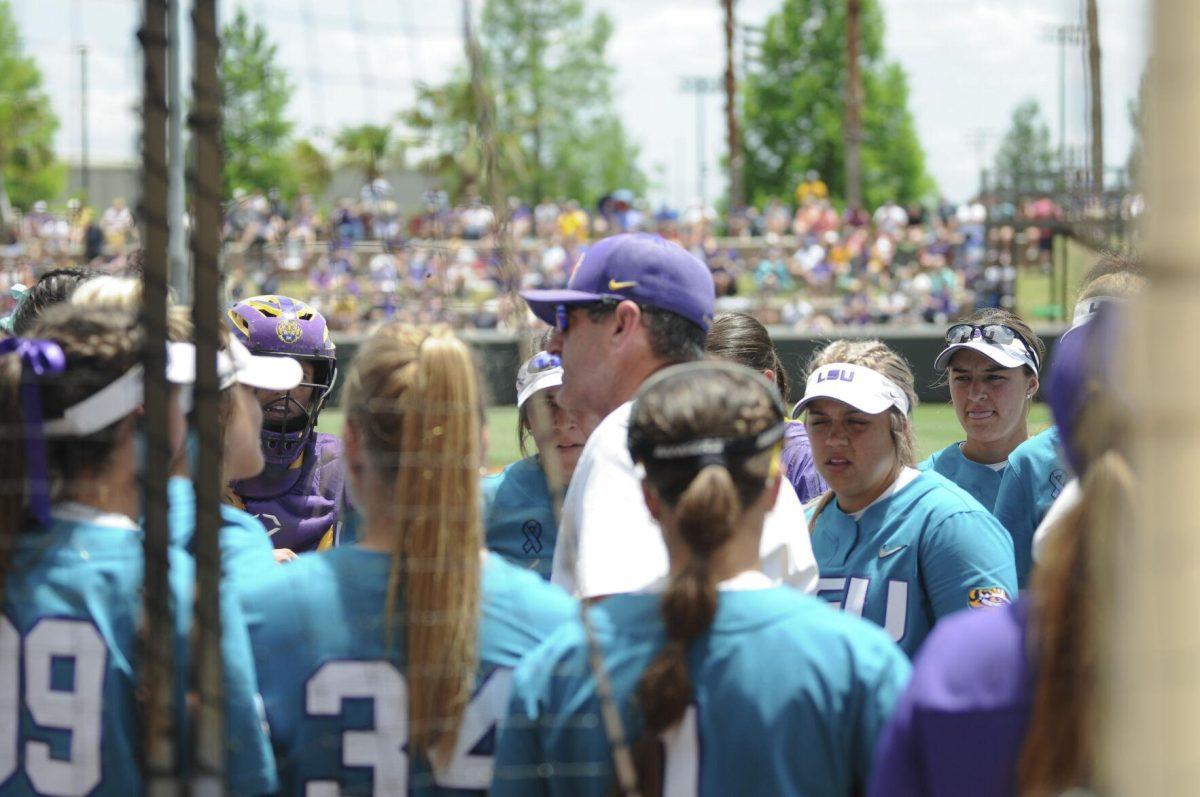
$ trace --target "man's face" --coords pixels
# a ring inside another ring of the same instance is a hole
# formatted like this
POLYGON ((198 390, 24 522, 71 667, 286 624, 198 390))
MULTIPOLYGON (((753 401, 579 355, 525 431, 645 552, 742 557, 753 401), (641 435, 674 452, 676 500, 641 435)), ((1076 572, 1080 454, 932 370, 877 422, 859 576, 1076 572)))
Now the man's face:
POLYGON ((303 375, 302 384, 289 391, 273 391, 256 389, 254 392, 262 407, 265 423, 280 423, 298 418, 302 413, 301 408, 307 408, 313 392, 312 384, 314 376, 314 367, 311 361, 300 359, 303 375), (290 394, 292 401, 282 401, 290 394))
POLYGON ((590 320, 586 306, 567 307, 565 329, 556 330, 546 350, 561 357, 564 374, 562 386, 556 400, 561 407, 574 413, 595 415, 602 418, 610 408, 609 394, 613 384, 608 344, 616 315, 608 313, 596 321, 590 320))

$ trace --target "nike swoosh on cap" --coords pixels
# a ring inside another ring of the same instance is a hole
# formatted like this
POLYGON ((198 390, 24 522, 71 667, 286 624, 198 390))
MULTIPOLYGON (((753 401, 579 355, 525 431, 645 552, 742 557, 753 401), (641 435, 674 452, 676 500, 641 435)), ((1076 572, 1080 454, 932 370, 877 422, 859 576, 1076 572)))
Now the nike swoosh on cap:
POLYGON ((908 545, 904 544, 890 549, 883 547, 880 548, 878 558, 884 559, 889 557, 908 547, 908 545))
POLYGON ((637 281, 617 281, 610 278, 608 285, 609 290, 616 291, 637 286, 637 281))

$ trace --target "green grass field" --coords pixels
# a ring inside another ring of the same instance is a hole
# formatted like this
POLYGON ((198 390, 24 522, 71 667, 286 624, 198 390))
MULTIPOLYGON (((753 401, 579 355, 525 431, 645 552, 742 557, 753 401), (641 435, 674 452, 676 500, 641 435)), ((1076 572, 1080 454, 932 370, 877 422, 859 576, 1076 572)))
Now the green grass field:
MULTIPOLYGON (((919 406, 916 411, 916 424, 919 460, 955 441, 962 439, 962 433, 949 404, 919 406)), ((520 458, 516 434, 517 412, 515 407, 497 406, 488 410, 489 436, 488 467, 499 468, 520 458)), ((342 425, 342 414, 339 408, 331 408, 323 412, 319 427, 322 432, 339 433, 342 425)), ((1035 404, 1030 416, 1030 433, 1034 434, 1049 426, 1048 408, 1043 404, 1035 404)))

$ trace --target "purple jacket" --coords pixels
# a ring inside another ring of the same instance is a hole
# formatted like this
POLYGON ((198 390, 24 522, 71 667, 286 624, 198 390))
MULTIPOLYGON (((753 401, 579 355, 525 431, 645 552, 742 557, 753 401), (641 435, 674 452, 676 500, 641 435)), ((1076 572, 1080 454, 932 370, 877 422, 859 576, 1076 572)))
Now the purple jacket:
POLYGON ((326 535, 336 527, 339 503, 342 499, 344 474, 341 458, 341 440, 333 435, 320 433, 312 435, 297 465, 286 467, 268 465, 261 475, 233 483, 235 493, 247 512, 260 520, 267 531, 275 548, 289 548, 297 553, 316 550, 326 535))
POLYGON ((793 486, 801 502, 806 503, 824 492, 829 488, 816 469, 808 435, 804 424, 798 421, 788 421, 781 458, 786 477, 793 486))
POLYGON ((869 794, 875 797, 908 796, 948 797, 967 794, 982 797, 1016 794, 1016 766, 1030 717, 1035 676, 1027 654, 1028 604, 1020 601, 1004 608, 961 612, 937 623, 916 658, 912 680, 883 733, 877 752, 869 794))

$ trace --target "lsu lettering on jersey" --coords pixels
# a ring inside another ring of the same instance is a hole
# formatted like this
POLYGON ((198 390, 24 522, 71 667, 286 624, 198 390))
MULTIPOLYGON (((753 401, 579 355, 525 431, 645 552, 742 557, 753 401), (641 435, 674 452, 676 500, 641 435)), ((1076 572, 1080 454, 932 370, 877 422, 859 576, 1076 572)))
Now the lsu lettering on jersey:
MULTIPOLYGON (((138 636, 142 624, 143 534, 128 519, 99 515, 76 504, 56 506, 50 526, 19 536, 8 573, 0 634, 0 793, 7 795, 59 794, 134 795, 142 793, 137 690, 139 665, 138 636)), ((222 648, 230 790, 237 794, 261 794, 276 788, 274 766, 256 698, 257 688, 249 642, 237 600, 222 599, 222 648)), ((187 639, 192 607, 193 561, 180 547, 168 548, 171 587, 176 608, 176 727, 183 728, 187 669, 187 639)))
POLYGON ((502 472, 483 478, 481 491, 485 506, 484 514, 487 548, 497 553, 514 565, 533 570, 549 581, 554 555, 557 527, 548 481, 537 457, 529 457, 510 464, 502 472))
MULTIPOLYGON (((233 506, 222 504, 220 508, 222 524, 219 533, 219 545, 224 576, 236 585, 246 578, 256 578, 276 564, 270 539, 264 527, 256 518, 233 506)), ((173 477, 168 481, 169 519, 172 543, 191 553, 195 527, 196 501, 193 483, 186 477, 173 477)))
POLYGON ((1032 549, 1034 533, 1054 501, 1071 478, 1059 456, 1060 438, 1057 426, 1053 426, 1021 443, 1013 452, 996 497, 993 513, 1010 535, 1013 542, 1019 587, 1023 589, 1026 585, 1032 564, 1032 549))
POLYGON ((877 623, 911 658, 937 620, 960 609, 1007 604, 1015 594, 1016 580, 1011 540, 993 516, 961 488, 933 472, 923 472, 893 493, 870 505, 858 520, 840 510, 835 499, 820 512, 812 531, 812 544, 821 575, 818 596, 855 615, 877 623))
POLYGON ((932 471, 940 474, 963 489, 974 498, 986 509, 992 508, 1006 467, 997 468, 972 461, 965 457, 961 449, 961 443, 954 443, 935 453, 917 466, 922 471, 932 471))
MULTIPOLYGON (((876 741, 910 674, 910 665, 902 653, 877 627, 829 609, 819 601, 785 586, 745 590, 721 590, 712 628, 694 642, 686 655, 694 690, 693 702, 680 723, 665 735, 664 795, 775 797, 782 795, 848 795, 865 791, 876 741)), ((561 629, 518 668, 515 678, 510 714, 501 732, 492 795, 541 795, 600 797, 611 793, 614 779, 611 749, 600 721, 600 708, 581 624, 575 622, 561 629)), ((626 731, 636 737, 643 725, 633 697, 639 678, 665 642, 659 594, 616 595, 589 609, 626 731)))
POLYGON ((474 694, 465 714, 452 760, 433 772, 423 757, 410 757, 407 745, 407 684, 404 674, 403 630, 394 628, 391 656, 385 649, 385 608, 390 556, 357 546, 341 546, 325 552, 306 554, 278 569, 242 593, 256 659, 262 674, 262 691, 283 794, 478 795, 486 792, 491 781, 496 729, 507 706, 513 667, 558 625, 577 615, 576 604, 560 590, 490 554, 483 565, 482 617, 479 628, 480 662, 474 694))

